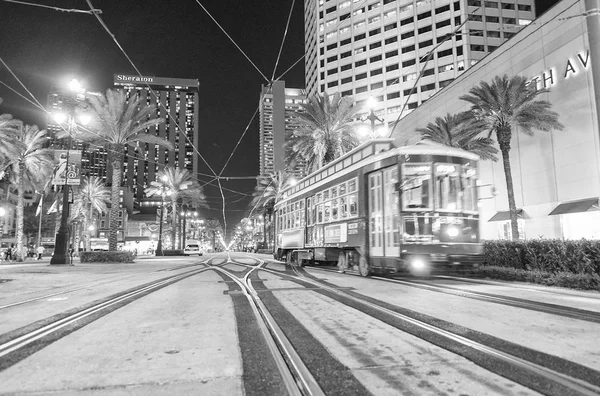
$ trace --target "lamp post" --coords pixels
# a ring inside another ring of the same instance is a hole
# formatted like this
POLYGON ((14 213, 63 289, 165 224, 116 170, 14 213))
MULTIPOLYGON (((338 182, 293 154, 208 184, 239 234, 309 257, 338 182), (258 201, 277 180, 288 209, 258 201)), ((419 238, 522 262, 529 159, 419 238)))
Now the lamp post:
POLYGON ((2 243, 2 237, 4 233, 5 222, 4 219, 5 219, 6 211, 3 207, 0 207, 0 251, 1 253, 2 243))
POLYGON ((163 255, 163 248, 162 244, 163 240, 163 227, 165 203, 165 199, 167 195, 171 195, 171 191, 168 189, 164 183, 167 181, 167 177, 163 176, 162 180, 163 184, 160 185, 161 199, 161 210, 159 222, 159 232, 157 246, 155 254, 156 256, 163 255))
MULTIPOLYGON (((61 220, 61 225, 56 235, 54 252, 50 262, 51 265, 64 265, 69 264, 69 254, 68 250, 69 236, 69 227, 68 223, 69 211, 69 163, 70 151, 72 143, 72 135, 77 126, 75 119, 75 108, 80 94, 84 91, 76 80, 72 80, 68 88, 77 96, 74 102, 66 101, 68 107, 68 114, 58 113, 54 114, 55 119, 60 125, 66 121, 68 134, 66 158, 64 172, 64 178, 61 220)), ((80 121, 84 126, 90 119, 86 117, 81 117, 80 121)))
POLYGON ((370 131, 363 134, 367 134, 370 140, 377 138, 378 136, 375 131, 375 120, 383 124, 384 120, 378 117, 374 112, 374 110, 377 104, 377 100, 373 97, 369 97, 366 102, 370 112, 366 119, 370 121, 370 131))

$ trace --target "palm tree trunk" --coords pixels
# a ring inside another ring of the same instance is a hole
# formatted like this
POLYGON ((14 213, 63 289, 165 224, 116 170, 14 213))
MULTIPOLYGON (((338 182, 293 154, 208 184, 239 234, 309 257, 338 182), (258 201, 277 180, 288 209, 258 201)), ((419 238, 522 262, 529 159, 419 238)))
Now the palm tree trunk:
POLYGON ((172 241, 171 245, 173 250, 177 248, 176 244, 177 228, 177 200, 176 198, 172 198, 172 224, 171 237, 172 241))
POLYGON ((19 162, 18 167, 16 178, 16 183, 18 188, 17 195, 17 205, 16 220, 17 224, 16 231, 16 261, 23 261, 23 230, 24 200, 24 190, 23 181, 25 166, 24 162, 19 162))
POLYGON ((84 239, 84 247, 87 252, 91 251, 91 230, 88 229, 90 224, 92 224, 92 220, 93 212, 92 204, 90 202, 90 209, 88 214, 84 219, 84 224, 83 231, 85 236, 84 239))
POLYGON ((73 246, 74 252, 73 256, 75 257, 79 257, 79 248, 81 232, 81 222, 77 222, 76 224, 75 222, 73 233, 74 231, 74 241, 73 246))
POLYGON ((502 156, 505 177, 506 183, 509 207, 511 227, 512 237, 513 240, 519 240, 519 233, 517 217, 517 212, 515 200, 510 159, 509 152, 510 154, 510 145, 503 142, 499 139, 502 156))
POLYGON ((109 251, 117 251, 118 247, 118 223, 119 219, 118 215, 120 208, 120 187, 122 175, 122 161, 119 159, 114 159, 112 165, 112 175, 111 198, 111 207, 109 213, 109 251))

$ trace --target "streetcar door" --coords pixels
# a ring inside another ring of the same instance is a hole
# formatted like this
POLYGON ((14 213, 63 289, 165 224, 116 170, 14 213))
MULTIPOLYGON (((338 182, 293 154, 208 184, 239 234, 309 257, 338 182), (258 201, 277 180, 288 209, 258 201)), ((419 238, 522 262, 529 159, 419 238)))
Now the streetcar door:
POLYGON ((369 201, 368 205, 369 213, 369 247, 370 255, 376 257, 384 257, 383 214, 382 171, 378 171, 370 174, 369 175, 368 185, 369 189, 369 201))
POLYGON ((383 170, 383 185, 384 233, 384 248, 386 257, 399 257, 400 253, 399 218, 399 195, 395 188, 398 181, 398 167, 394 166, 383 170))

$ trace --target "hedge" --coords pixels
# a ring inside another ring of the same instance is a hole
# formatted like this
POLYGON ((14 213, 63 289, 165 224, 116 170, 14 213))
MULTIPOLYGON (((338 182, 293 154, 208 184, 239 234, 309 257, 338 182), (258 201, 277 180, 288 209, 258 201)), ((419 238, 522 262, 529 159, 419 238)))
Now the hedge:
POLYGON ((513 268, 532 271, 536 270, 551 273, 566 272, 576 274, 594 274, 600 276, 600 241, 590 240, 537 239, 524 241, 484 241, 485 265, 492 266, 513 268))
POLYGON ((600 241, 588 240, 537 239, 524 241, 507 241, 501 240, 484 242, 484 266, 480 267, 478 271, 479 275, 496 279, 523 281, 552 286, 558 286, 571 288, 600 290, 600 241))
MULTIPOLYGON (((180 249, 163 249, 163 253, 162 256, 184 256, 184 251, 180 249)), ((160 255, 156 256, 159 257, 160 257, 160 255)))
POLYGON ((516 281, 527 282, 549 286, 554 286, 587 290, 600 290, 600 276, 587 274, 576 274, 569 272, 561 272, 553 273, 536 270, 531 271, 527 270, 513 268, 492 266, 485 266, 478 268, 476 273, 481 276, 493 279, 512 281, 516 281))
POLYGON ((90 252, 80 252, 80 262, 93 262, 116 263, 129 263, 133 262, 134 257, 133 252, 129 251, 94 251, 90 252))
POLYGON ((262 254, 273 254, 273 249, 259 249, 258 248, 257 253, 262 254))

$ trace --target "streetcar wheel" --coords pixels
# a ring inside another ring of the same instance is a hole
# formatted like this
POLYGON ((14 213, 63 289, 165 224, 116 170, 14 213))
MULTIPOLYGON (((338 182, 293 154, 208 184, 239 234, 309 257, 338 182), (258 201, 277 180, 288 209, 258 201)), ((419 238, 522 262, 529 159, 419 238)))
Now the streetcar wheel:
POLYGON ((339 256, 338 257, 338 261, 337 265, 339 269, 340 272, 344 272, 348 269, 347 262, 347 258, 345 252, 340 252, 339 256))
POLYGON ((366 277, 370 275, 371 271, 370 265, 366 259, 362 254, 359 259, 359 263, 358 264, 359 268, 359 272, 361 276, 366 277))
POLYGON ((286 264, 290 266, 292 265, 292 252, 290 251, 288 251, 286 255, 286 264))

